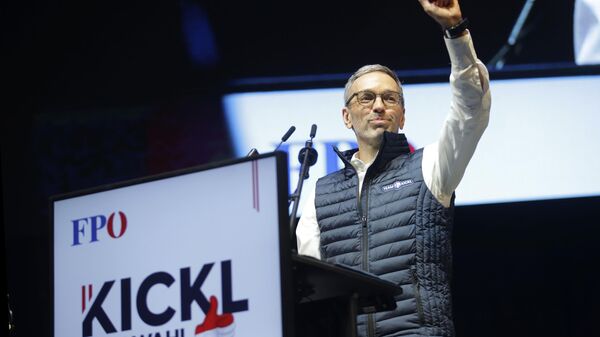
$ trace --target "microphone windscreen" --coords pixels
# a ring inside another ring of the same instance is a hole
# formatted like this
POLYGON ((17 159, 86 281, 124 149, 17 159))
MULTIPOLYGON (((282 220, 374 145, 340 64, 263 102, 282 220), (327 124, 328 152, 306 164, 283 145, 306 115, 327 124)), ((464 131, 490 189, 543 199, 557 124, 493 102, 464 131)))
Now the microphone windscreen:
POLYGON ((314 138, 316 134, 317 127, 314 123, 311 128, 310 137, 310 138, 314 138))
POLYGON ((291 126, 287 132, 284 135, 281 139, 282 142, 288 141, 286 140, 293 134, 296 129, 295 126, 291 126))

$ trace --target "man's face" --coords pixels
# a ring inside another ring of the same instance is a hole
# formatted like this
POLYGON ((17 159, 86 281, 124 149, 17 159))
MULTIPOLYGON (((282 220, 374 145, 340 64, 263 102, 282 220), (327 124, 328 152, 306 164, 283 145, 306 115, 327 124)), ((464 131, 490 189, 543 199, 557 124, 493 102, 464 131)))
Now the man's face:
MULTIPOLYGON (((342 109, 343 121, 347 128, 352 128, 356 135, 359 145, 366 144, 377 146, 380 144, 383 132, 387 131, 395 133, 404 126, 404 108, 402 104, 390 105, 386 105, 381 96, 378 95, 371 106, 366 106, 359 104, 356 95, 351 99, 347 106, 342 109)), ((361 91, 368 90, 376 94, 380 94, 390 91, 400 92, 400 88, 393 78, 382 72, 371 72, 357 78, 350 88, 350 95, 361 91)))

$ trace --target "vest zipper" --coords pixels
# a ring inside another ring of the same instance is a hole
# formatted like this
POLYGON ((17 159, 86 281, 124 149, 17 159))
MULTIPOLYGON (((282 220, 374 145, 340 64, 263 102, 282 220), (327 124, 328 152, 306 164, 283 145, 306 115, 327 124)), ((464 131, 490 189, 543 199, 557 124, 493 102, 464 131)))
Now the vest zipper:
POLYGON ((421 325, 425 323, 421 297, 420 294, 420 287, 419 282, 417 277, 417 273, 415 269, 412 269, 413 281, 414 288, 415 294, 415 298, 417 309, 417 311, 421 325))
MULTIPOLYGON (((363 183, 362 189, 358 203, 358 208, 361 219, 362 225, 362 269, 369 272, 369 265, 368 260, 369 256, 368 252, 369 248, 368 241, 368 218, 367 214, 368 210, 368 202, 370 182, 365 175, 363 183)), ((371 313, 367 315, 367 336, 371 337, 375 335, 375 328, 374 317, 371 313)))
POLYGON ((362 235, 363 233, 362 241, 362 267, 364 271, 369 271, 368 257, 369 244, 368 246, 368 214, 367 216, 368 208, 368 193, 370 185, 370 181, 365 177, 359 199, 358 204, 359 213, 361 218, 362 226, 362 235))

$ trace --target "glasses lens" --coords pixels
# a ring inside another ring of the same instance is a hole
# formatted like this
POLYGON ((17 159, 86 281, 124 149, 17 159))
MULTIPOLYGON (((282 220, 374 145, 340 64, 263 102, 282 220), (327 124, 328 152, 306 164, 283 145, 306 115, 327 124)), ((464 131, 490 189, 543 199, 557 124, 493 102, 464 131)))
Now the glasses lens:
MULTIPOLYGON (((378 95, 373 92, 369 91, 362 91, 357 94, 357 99, 359 103, 364 106, 371 106, 375 100, 378 95)), ((390 106, 398 105, 400 102, 400 94, 392 91, 388 91, 383 93, 380 95, 385 105, 390 106)))
POLYGON ((362 105, 370 105, 375 100, 376 96, 373 92, 367 91, 363 91, 358 93, 357 98, 358 102, 362 105))
POLYGON ((386 105, 395 105, 399 104, 400 99, 400 95, 398 93, 394 92, 384 92, 386 93, 382 94, 382 98, 386 105))

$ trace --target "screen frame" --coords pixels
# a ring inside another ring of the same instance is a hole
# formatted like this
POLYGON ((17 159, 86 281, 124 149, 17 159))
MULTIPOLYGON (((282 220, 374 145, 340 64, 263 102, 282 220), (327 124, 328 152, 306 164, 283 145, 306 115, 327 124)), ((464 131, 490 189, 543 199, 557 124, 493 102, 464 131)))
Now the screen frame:
MULTIPOLYGON (((223 95, 238 93, 298 90, 325 89, 336 89, 343 88, 352 73, 336 73, 334 74, 310 74, 294 76, 283 76, 263 77, 241 78, 230 80, 224 88, 223 95)), ((600 65, 579 65, 567 62, 559 62, 555 63, 521 64, 509 64, 500 69, 496 68, 491 65, 486 64, 491 80, 530 79, 531 78, 600 75, 600 65)), ((419 69, 392 69, 398 76, 402 84, 418 84, 441 83, 447 82, 450 74, 450 66, 441 68, 419 69)))

